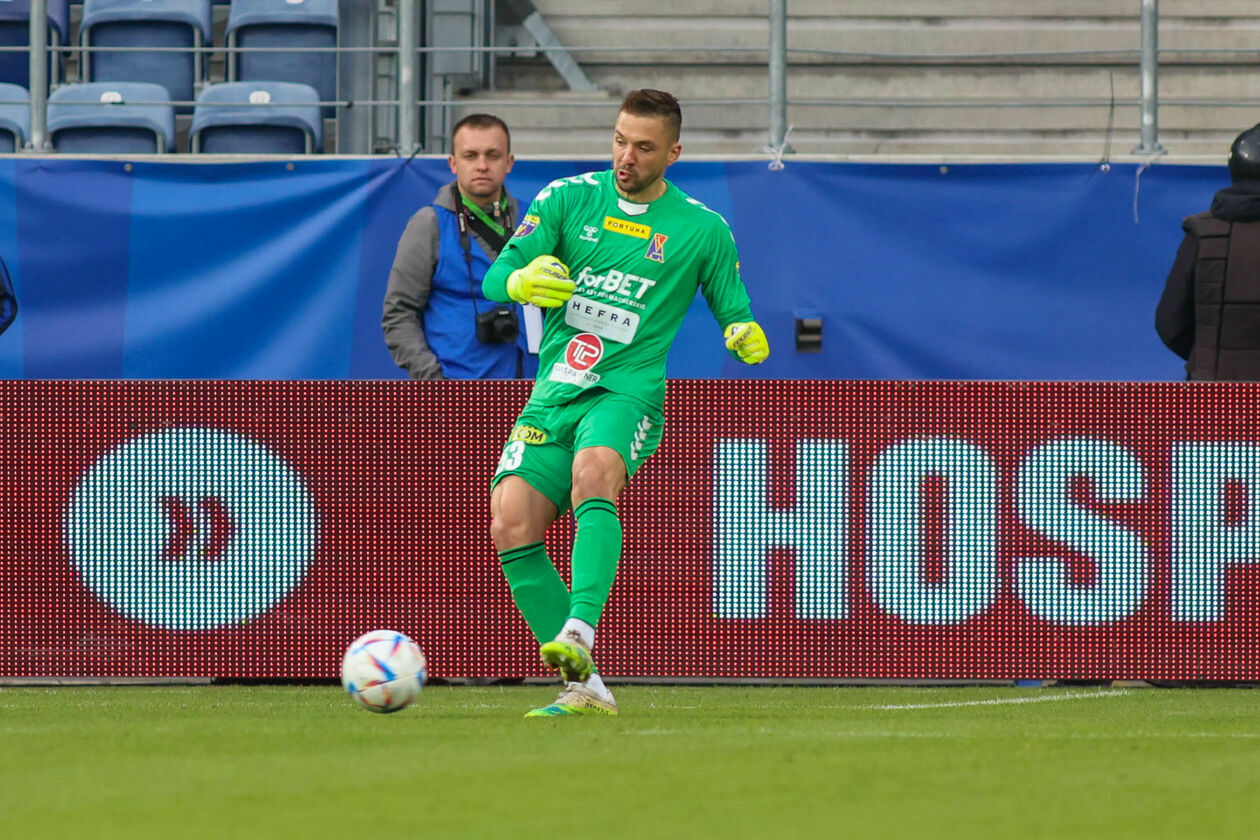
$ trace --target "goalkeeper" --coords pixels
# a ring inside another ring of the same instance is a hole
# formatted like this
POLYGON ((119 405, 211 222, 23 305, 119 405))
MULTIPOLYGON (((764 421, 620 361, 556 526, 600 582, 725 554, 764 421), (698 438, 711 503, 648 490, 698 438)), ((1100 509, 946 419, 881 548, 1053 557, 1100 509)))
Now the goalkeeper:
POLYGON ((652 455, 661 439, 667 353, 698 288, 723 329, 727 350, 745 363, 758 364, 770 354, 765 334, 752 315, 731 231, 723 218, 664 179, 665 170, 680 157, 681 109, 672 94, 640 89, 625 96, 613 130, 613 169, 554 181, 538 194, 513 236, 485 276, 482 289, 490 300, 536 304, 546 310, 539 371, 530 399, 511 430, 492 483, 492 537, 515 602, 539 643, 542 660, 559 671, 566 684, 555 702, 526 715, 617 714, 616 702, 593 665, 595 631, 611 590, 622 549, 622 528, 616 504, 631 475, 652 455), (572 550, 572 590, 565 586, 542 543, 547 526, 572 505, 577 528, 572 550))

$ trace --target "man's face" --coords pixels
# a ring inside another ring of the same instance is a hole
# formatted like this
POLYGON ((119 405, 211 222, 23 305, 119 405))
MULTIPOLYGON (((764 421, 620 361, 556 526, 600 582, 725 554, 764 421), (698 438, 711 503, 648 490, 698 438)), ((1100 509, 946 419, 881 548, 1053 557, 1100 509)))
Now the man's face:
POLYGON ((677 160, 682 146, 671 136, 666 119, 653 116, 637 116, 622 112, 615 123, 612 150, 617 186, 628 199, 651 197, 652 188, 661 180, 667 167, 677 160))
POLYGON ((511 171, 515 159, 508 151, 508 139, 504 131, 498 126, 483 128, 464 126, 453 137, 453 152, 448 158, 448 163, 462 193, 480 204, 499 199, 506 175, 511 171))

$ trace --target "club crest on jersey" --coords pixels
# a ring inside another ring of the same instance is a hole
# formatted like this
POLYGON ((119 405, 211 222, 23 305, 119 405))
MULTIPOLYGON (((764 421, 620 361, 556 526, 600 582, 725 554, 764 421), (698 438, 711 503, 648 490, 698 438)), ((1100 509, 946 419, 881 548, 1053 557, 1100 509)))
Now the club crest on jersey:
POLYGON ((644 257, 647 259, 660 263, 664 263, 665 259, 664 246, 669 236, 659 233, 654 233, 644 257))
POLYGON ((605 230, 642 239, 649 239, 651 232, 651 227, 610 216, 606 216, 603 225, 605 230))
POLYGON ((539 217, 528 213, 522 220, 515 231, 514 237, 525 237, 531 234, 536 228, 540 221, 539 217))

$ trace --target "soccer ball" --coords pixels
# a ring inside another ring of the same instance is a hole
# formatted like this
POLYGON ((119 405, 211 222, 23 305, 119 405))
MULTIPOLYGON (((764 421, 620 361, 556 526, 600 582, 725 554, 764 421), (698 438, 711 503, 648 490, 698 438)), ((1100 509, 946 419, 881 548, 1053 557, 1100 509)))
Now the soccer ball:
POLYGON ((426 658, 416 643, 405 634, 390 630, 374 630, 363 635, 350 644, 344 655, 341 668, 341 680, 345 689, 360 706, 372 712, 387 713, 398 711, 413 702, 421 692, 427 677, 426 658))

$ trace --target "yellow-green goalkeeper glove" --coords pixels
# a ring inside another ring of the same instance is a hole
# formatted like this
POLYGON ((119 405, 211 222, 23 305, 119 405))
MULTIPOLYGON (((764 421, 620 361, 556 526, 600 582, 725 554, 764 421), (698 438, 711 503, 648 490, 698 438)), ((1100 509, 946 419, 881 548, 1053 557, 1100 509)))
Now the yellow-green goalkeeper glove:
POLYGON ((577 285, 569 277, 568 268, 553 256, 544 255, 536 258, 526 266, 511 273, 508 278, 506 286, 508 294, 515 302, 531 304, 545 308, 551 308, 563 305, 572 295, 577 285))
POLYGON ((727 326, 724 333, 726 347, 737 355, 740 360, 747 364, 758 364, 765 361, 770 354, 770 350, 767 338, 761 326, 755 322, 736 322, 727 326))

